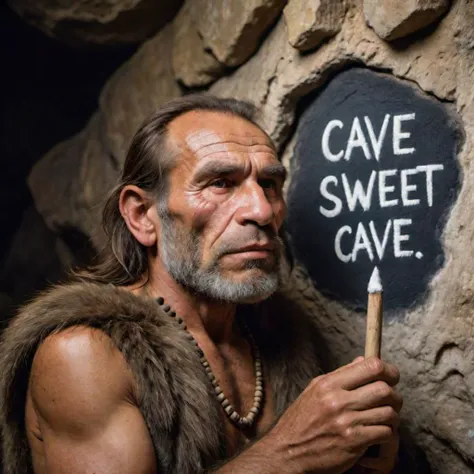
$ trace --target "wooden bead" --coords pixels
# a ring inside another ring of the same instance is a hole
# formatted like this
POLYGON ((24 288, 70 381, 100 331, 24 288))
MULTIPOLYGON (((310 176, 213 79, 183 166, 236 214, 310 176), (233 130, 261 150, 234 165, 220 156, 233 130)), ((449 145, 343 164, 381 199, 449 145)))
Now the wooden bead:
POLYGON ((169 312, 171 308, 170 307, 170 306, 166 304, 165 305, 164 304, 162 308, 165 312, 169 312))
POLYGON ((168 314, 172 317, 175 317, 176 316, 176 312, 175 311, 172 311, 168 314))
POLYGON ((158 297, 156 301, 157 301, 160 306, 163 305, 164 301, 164 298, 162 297, 158 297))
POLYGON ((239 426, 244 427, 244 428, 250 426, 251 423, 249 419, 245 417, 241 418, 240 417, 239 423, 238 421, 239 426))

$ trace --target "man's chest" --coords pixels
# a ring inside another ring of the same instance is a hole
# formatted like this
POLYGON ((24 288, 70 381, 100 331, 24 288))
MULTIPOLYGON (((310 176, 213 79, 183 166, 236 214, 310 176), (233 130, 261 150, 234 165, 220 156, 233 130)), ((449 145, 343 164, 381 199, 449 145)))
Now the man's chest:
POLYGON ((216 392, 216 397, 221 393, 218 401, 221 405, 220 416, 226 440, 227 455, 232 456, 247 443, 253 439, 262 435, 271 427, 275 420, 271 389, 268 380, 268 374, 265 374, 264 369, 256 363, 257 357, 255 352, 249 344, 243 343, 237 346, 224 346, 218 347, 214 345, 203 348, 212 371, 212 375, 216 378, 218 385, 216 392), (255 420, 249 428, 243 429, 239 427, 230 418, 231 412, 229 405, 241 417, 245 417, 251 412, 256 414, 255 420), (257 381, 260 377, 263 390, 258 387, 257 381), (257 378, 257 372, 261 372, 261 376, 257 378))

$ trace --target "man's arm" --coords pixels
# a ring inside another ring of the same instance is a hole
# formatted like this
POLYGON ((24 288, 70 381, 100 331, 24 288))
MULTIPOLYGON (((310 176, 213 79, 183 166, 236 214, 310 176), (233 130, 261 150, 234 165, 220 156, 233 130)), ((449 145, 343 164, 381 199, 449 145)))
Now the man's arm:
POLYGON ((134 402, 134 380, 122 355, 113 345, 109 338, 99 330, 82 327, 75 327, 50 336, 41 344, 34 358, 30 380, 29 393, 37 416, 44 448, 46 470, 47 474, 152 474, 156 472, 156 463, 153 445, 142 415, 134 402))
POLYGON ((391 472, 396 452, 391 453, 387 459, 369 460, 361 460, 367 448, 373 445, 381 445, 381 451, 390 446, 396 446, 399 412, 402 406, 402 397, 393 389, 399 379, 399 371, 393 366, 375 358, 367 359, 361 358, 328 374, 316 378, 288 409, 266 436, 228 463, 211 472, 215 474, 274 474, 278 473, 291 474, 339 474, 346 473, 352 466, 359 474, 367 472, 363 466, 370 465, 374 473, 385 474, 391 472), (360 466, 353 466, 360 460, 360 466))

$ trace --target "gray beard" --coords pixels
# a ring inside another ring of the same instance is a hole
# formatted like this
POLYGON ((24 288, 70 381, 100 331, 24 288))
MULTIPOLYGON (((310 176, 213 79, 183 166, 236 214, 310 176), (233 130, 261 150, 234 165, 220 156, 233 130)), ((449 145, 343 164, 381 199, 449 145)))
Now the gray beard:
POLYGON ((276 262, 273 269, 266 269, 260 260, 252 260, 246 263, 245 269, 259 268, 262 270, 259 275, 254 275, 243 281, 236 282, 223 275, 217 257, 210 265, 201 268, 201 258, 200 239, 198 235, 180 228, 167 212, 160 212, 161 231, 159 247, 159 251, 163 264, 173 279, 193 293, 201 295, 214 300, 237 303, 250 303, 260 301, 267 298, 275 292, 287 278, 289 273, 289 266, 284 256, 282 240, 277 236, 277 249, 275 255, 276 262))

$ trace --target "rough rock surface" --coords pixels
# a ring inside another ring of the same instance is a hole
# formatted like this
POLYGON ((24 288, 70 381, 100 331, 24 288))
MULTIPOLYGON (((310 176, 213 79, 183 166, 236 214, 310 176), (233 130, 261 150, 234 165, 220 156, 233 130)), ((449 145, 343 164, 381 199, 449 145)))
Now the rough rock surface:
POLYGON ((173 24, 174 30, 172 63, 176 78, 188 87, 201 87, 209 84, 223 72, 224 66, 211 54, 205 49, 204 45, 195 23, 193 13, 193 4, 187 2, 177 16, 173 24))
POLYGON ((85 240, 92 235, 100 220, 100 210, 98 206, 100 199, 105 196, 106 190, 111 188, 116 178, 116 171, 108 155, 104 151, 99 137, 100 117, 97 113, 89 122, 86 128, 79 134, 67 141, 59 144, 49 152, 33 167, 28 180, 28 184, 35 201, 35 205, 50 229, 66 240, 71 233, 85 240), (83 189, 82 184, 84 175, 93 179, 83 189), (96 165, 95 175, 86 167, 92 163, 96 165), (54 176, 54 185, 47 185, 52 176, 54 176), (97 165, 102 169, 97 174, 97 165), (57 206, 56 202, 62 202, 61 206, 57 206))
POLYGON ((366 19, 368 23, 380 37, 386 40, 392 40, 403 37, 416 31, 432 23, 445 13, 449 7, 449 0, 406 0, 401 2, 397 0, 364 0, 364 11, 366 19))
MULTIPOLYGON (((298 105, 303 105, 306 94, 321 87, 341 69, 355 63, 379 70, 389 71, 396 77, 405 78, 439 99, 458 113, 464 128, 465 140, 458 157, 463 174, 463 184, 456 203, 448 219, 443 240, 447 257, 445 266, 432 280, 427 301, 420 306, 400 312, 397 318, 385 323, 383 357, 396 363, 402 370, 401 391, 406 395, 403 413, 404 436, 425 452, 428 466, 421 467, 424 463, 421 458, 411 461, 405 472, 431 472, 443 474, 464 474, 474 470, 474 395, 474 345, 472 334, 474 307, 474 280, 470 262, 474 257, 474 207, 472 201, 474 182, 472 159, 474 147, 474 94, 471 84, 474 71, 473 36, 469 24, 474 14, 472 1, 462 0, 457 2, 436 29, 427 36, 400 49, 391 48, 372 30, 367 27, 361 5, 356 3, 348 12, 340 33, 314 53, 302 55, 288 44, 286 26, 280 22, 253 58, 233 74, 216 82, 210 89, 220 96, 232 95, 252 101, 261 106, 268 131, 279 146, 283 146, 283 161, 291 168, 292 151, 297 139, 297 131, 288 142, 298 105)), ((317 292, 309 277, 302 261, 295 268, 292 281, 294 297, 313 313, 331 352, 333 368, 363 352, 365 318, 317 292)))
POLYGON ((284 14, 288 29, 289 42, 294 47, 302 51, 306 51, 317 47, 326 39, 337 34, 340 30, 344 19, 345 9, 345 0, 319 0, 312 2, 307 2, 304 0, 290 0, 284 10, 284 14))
POLYGON ((107 0, 61 0, 60 2, 52 0, 8 0, 9 5, 26 21, 42 30, 49 35, 70 43, 79 44, 95 44, 102 45, 132 43, 142 41, 149 37, 170 20, 180 8, 183 0, 121 0, 117 1, 107 0))
POLYGON ((276 20, 287 0, 236 0, 232 2, 224 1, 214 2, 207 0, 193 0, 196 24, 205 44, 219 61, 229 66, 237 66, 246 61, 256 50, 266 30, 276 20))
POLYGON ((172 31, 168 26, 154 38, 143 45, 138 52, 113 75, 106 85, 100 97, 100 107, 83 131, 71 139, 56 146, 39 161, 31 171, 28 182, 38 210, 49 227, 63 237, 66 242, 71 232, 80 240, 91 238, 95 247, 100 247, 104 242, 104 237, 100 228, 101 204, 117 178, 133 135, 143 120, 161 104, 180 95, 180 91, 174 79, 171 64, 171 45, 172 31), (50 186, 51 179, 54 179, 54 185, 50 186))
POLYGON ((182 94, 174 78, 171 57, 173 32, 170 24, 157 35, 142 45, 136 54, 117 71, 106 84, 101 94, 99 102, 100 108, 103 118, 103 137, 105 149, 113 155, 114 160, 120 165, 124 162, 126 152, 134 134, 143 120, 161 104, 182 94))

